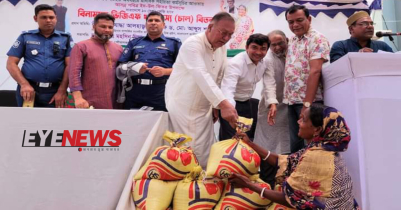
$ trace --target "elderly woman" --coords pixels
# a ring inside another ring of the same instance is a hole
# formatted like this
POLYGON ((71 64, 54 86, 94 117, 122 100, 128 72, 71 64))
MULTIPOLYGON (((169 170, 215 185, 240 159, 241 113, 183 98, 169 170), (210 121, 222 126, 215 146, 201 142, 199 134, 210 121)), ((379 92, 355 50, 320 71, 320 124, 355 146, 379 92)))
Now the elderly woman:
POLYGON ((350 132, 342 115, 335 108, 314 104, 304 112, 304 114, 299 121, 299 136, 308 141, 308 147, 290 155, 278 155, 265 150, 249 140, 246 134, 237 134, 250 146, 266 161, 271 165, 277 165, 279 168, 276 176, 278 181, 282 181, 283 192, 272 191, 258 186, 250 182, 248 178, 239 174, 234 174, 230 180, 235 186, 248 188, 258 193, 262 196, 275 202, 292 208, 301 209, 343 209, 347 210, 358 209, 358 206, 352 194, 352 182, 343 160, 339 153, 345 151, 350 141, 350 132))

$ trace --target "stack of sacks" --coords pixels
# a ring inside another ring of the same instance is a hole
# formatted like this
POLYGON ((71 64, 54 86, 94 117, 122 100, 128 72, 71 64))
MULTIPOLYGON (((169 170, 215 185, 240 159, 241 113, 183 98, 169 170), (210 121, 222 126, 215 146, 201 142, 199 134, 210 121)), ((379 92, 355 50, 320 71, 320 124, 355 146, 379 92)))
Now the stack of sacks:
MULTIPOLYGON (((226 187, 222 197, 217 205, 215 209, 218 210, 234 209, 239 210, 248 210, 265 209, 271 202, 269 199, 263 198, 257 193, 247 188, 234 188, 232 184, 228 183, 226 187)), ((261 187, 266 187, 267 189, 271 189, 269 185, 260 179, 258 174, 257 174, 250 177, 250 180, 254 183, 258 184, 261 187)))
POLYGON ((186 177, 186 175, 199 165, 195 155, 191 149, 182 145, 192 140, 189 136, 182 134, 167 131, 163 136, 163 139, 169 142, 171 146, 162 146, 157 148, 152 154, 144 165, 134 177, 133 190, 133 196, 135 204, 138 209, 152 209, 150 210, 167 209, 170 205, 179 180, 181 180, 186 177))
MULTIPOLYGON (((207 177, 212 176, 225 179, 231 177, 233 173, 237 173, 249 177, 251 181, 259 185, 268 189, 271 189, 268 184, 259 179, 258 171, 261 160, 258 153, 240 139, 235 136, 233 138, 213 144, 208 161, 206 174, 207 173, 207 177)), ((220 210, 233 209, 241 210, 264 209, 272 202, 269 199, 261 198, 258 193, 254 192, 247 188, 235 188, 229 183, 225 186, 225 190, 219 202, 215 208, 220 210)), ((237 132, 246 132, 250 130, 252 125, 253 120, 241 117, 239 117, 236 128, 237 132)))
MULTIPOLYGON (((248 177, 258 173, 259 168, 261 159, 257 153, 249 146, 245 143, 238 139, 234 136, 232 139, 221 141, 216 143, 212 145, 208 161, 207 168, 207 176, 212 176, 220 178, 230 178, 233 172, 241 174, 248 177)), ((249 131, 252 125, 253 119, 249 119, 241 117, 239 117, 237 124, 237 131, 245 132, 249 131)))
POLYGON ((165 181, 154 179, 142 179, 140 180, 134 180, 133 185, 133 192, 132 192, 136 208, 142 210, 165 210, 170 206, 173 195, 179 181, 165 181))
POLYGON ((224 190, 224 183, 221 179, 215 178, 205 178, 204 174, 202 174, 202 169, 199 165, 190 173, 189 173, 185 179, 179 182, 174 195, 173 204, 173 210, 194 209, 213 209, 218 202, 224 190))

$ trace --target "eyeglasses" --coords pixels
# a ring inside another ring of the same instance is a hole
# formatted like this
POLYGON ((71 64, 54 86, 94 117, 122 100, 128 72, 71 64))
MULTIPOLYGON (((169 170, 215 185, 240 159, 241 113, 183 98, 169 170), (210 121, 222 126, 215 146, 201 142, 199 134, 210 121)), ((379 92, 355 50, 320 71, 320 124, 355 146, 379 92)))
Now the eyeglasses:
POLYGON ((285 44, 285 42, 283 41, 281 41, 277 43, 273 43, 269 46, 273 48, 277 46, 284 46, 285 44))
POLYGON ((219 34, 220 33, 222 37, 227 37, 227 35, 230 39, 232 37, 233 33, 230 33, 226 31, 221 31, 221 30, 217 28, 216 28, 218 32, 219 30, 219 34))
POLYGON ((363 22, 355 24, 360 26, 364 27, 373 26, 376 24, 373 22, 363 22))

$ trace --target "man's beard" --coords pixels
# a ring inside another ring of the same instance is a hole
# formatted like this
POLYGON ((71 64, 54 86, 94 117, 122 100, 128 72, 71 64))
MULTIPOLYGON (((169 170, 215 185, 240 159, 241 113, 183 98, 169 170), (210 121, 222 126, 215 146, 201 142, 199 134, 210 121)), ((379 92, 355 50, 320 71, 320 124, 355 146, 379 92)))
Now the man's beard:
POLYGON ((99 33, 95 30, 95 33, 96 37, 97 37, 102 40, 105 41, 107 41, 113 37, 113 34, 109 35, 103 34, 105 35, 103 35, 99 33))
POLYGON ((272 52, 273 54, 274 55, 279 58, 285 58, 286 56, 286 52, 285 51, 278 53, 272 52))

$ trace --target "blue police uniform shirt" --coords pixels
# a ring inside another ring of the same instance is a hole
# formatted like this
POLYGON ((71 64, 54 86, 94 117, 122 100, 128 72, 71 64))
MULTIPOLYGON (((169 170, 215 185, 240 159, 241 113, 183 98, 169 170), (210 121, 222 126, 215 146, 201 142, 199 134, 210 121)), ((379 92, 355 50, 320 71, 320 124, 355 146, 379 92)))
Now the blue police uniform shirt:
POLYGON ((70 56, 72 40, 70 34, 55 30, 52 35, 47 38, 42 35, 38 29, 34 30, 26 31, 21 34, 7 53, 8 56, 12 56, 25 59, 21 69, 22 73, 26 79, 36 82, 59 82, 62 80, 65 67, 65 58, 70 56))
MULTIPOLYGON (((335 42, 332 47, 330 53, 330 62, 332 63, 345 55, 349 52, 357 52, 362 48, 357 39, 352 37, 349 39, 335 42)), ((392 48, 386 43, 382 41, 369 40, 366 47, 371 48, 374 52, 378 52, 378 50, 386 51, 389 52, 393 52, 392 48)))
MULTIPOLYGON (((159 66, 165 68, 172 68, 178 54, 179 49, 182 44, 180 40, 175 38, 162 36, 156 39, 152 40, 148 36, 140 37, 130 40, 119 60, 120 63, 125 63, 129 61, 148 63, 148 68, 152 68, 154 66, 159 66)), ((163 79, 168 79, 168 75, 161 77, 154 77, 148 70, 145 73, 132 78, 143 79, 150 79, 154 80, 163 79)))

